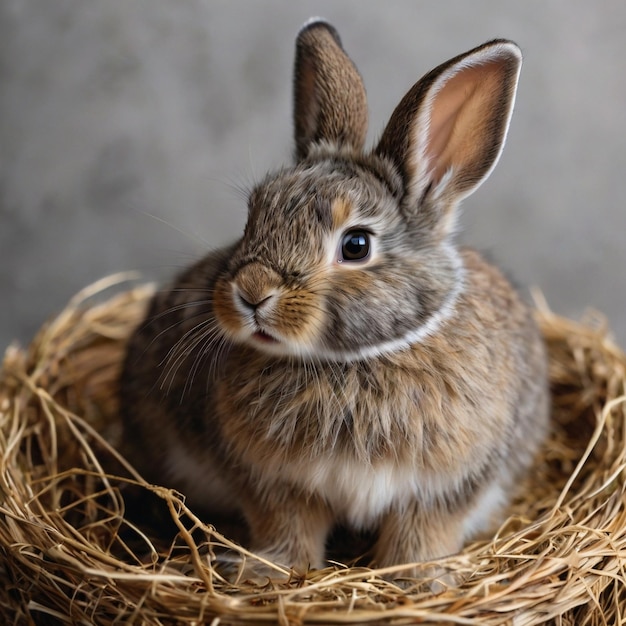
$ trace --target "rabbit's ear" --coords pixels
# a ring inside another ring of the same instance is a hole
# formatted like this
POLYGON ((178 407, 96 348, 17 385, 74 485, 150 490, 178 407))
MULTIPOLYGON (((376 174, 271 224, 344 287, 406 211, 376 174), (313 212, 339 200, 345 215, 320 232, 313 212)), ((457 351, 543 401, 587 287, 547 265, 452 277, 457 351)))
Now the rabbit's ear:
POLYGON ((340 145, 349 145, 358 150, 362 150, 367 129, 367 103, 365 91, 361 77, 353 63, 343 50, 338 33, 329 23, 315 19, 304 25, 297 38, 294 72, 294 128, 297 159, 301 159, 306 156, 312 144, 324 140, 340 145))
POLYGON ((450 221, 453 206, 460 200, 471 193, 487 178, 500 156, 506 136, 512 112, 522 59, 520 50, 512 41, 494 40, 457 57, 432 70, 412 87, 394 111, 375 152, 392 160, 398 168, 403 178, 406 204, 415 209, 421 203, 449 207, 447 211, 436 216, 436 220, 450 221))

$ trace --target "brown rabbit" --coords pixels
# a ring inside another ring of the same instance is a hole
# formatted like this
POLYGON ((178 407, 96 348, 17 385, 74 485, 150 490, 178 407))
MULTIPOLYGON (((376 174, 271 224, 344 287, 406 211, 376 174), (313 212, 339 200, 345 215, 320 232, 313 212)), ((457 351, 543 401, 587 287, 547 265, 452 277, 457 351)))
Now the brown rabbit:
POLYGON ((151 478, 175 486, 206 510, 243 512, 249 526, 252 548, 277 563, 300 570, 324 565, 326 537, 336 523, 379 530, 373 556, 376 565, 413 564, 459 551, 466 539, 495 523, 546 434, 548 419, 546 359, 542 341, 530 310, 500 272, 473 250, 457 247, 453 239, 458 203, 486 179, 500 156, 511 115, 521 63, 519 47, 504 39, 490 42, 442 64, 416 83, 397 106, 376 148, 364 152, 368 109, 362 79, 343 49, 335 29, 317 19, 305 25, 297 37, 294 90, 296 164, 268 176, 250 192, 248 221, 241 240, 198 261, 153 299, 147 318, 131 339, 120 384, 127 437, 143 451, 138 464, 151 478))

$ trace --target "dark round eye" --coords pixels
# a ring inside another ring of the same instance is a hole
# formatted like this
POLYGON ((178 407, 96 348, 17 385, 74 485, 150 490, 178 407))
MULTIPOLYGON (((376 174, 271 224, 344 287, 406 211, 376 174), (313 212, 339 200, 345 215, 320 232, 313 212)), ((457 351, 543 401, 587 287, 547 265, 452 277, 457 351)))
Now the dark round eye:
POLYGON ((343 235, 341 254, 341 259, 347 261, 362 260, 368 257, 370 250, 370 234, 361 230, 355 230, 353 231, 349 231, 343 235))

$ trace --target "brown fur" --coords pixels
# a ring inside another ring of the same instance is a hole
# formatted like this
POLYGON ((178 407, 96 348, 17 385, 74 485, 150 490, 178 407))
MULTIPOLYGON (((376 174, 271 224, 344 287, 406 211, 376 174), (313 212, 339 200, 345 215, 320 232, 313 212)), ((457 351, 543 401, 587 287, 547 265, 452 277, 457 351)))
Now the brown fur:
POLYGON ((377 148, 367 155, 360 146, 365 124, 360 89, 351 103, 349 87, 360 80, 332 28, 318 21, 304 28, 297 44, 295 101, 297 164, 267 177, 251 194, 248 224, 240 241, 199 261, 154 299, 146 321, 131 339, 121 383, 122 404, 129 440, 141 442, 138 464, 156 480, 170 482, 207 510, 242 510, 250 528, 253 548, 287 566, 300 569, 323 566, 325 538, 335 523, 380 529, 374 556, 380 566, 429 560, 458 550, 467 537, 496 518, 546 433, 548 407, 544 348, 530 311, 499 271, 470 249, 455 249, 451 236, 456 204, 485 178, 500 154, 514 96, 519 57, 513 44, 494 41, 435 69, 416 85, 397 108, 377 148), (355 263, 342 258, 342 236, 351 229, 370 233, 371 254, 355 263), (350 137, 335 131, 350 118, 350 137), (430 116, 445 120, 431 125, 423 121, 430 116))
POLYGON ((338 33, 331 25, 321 22, 313 22, 302 30, 297 40, 294 73, 294 120, 297 158, 304 158, 313 144, 323 139, 350 145, 359 151, 364 144, 368 117, 366 96, 362 81, 357 69, 343 53, 338 33))

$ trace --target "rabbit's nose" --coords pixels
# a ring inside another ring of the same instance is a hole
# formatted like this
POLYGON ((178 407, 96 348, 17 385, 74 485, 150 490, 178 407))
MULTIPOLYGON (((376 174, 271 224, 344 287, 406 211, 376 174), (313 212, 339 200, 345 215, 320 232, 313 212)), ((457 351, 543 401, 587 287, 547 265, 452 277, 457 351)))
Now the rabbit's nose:
POLYGON ((279 275, 271 269, 259 263, 250 263, 242 268, 237 274, 233 283, 234 295, 237 300, 238 304, 248 311, 253 312, 263 305, 271 301, 275 295, 281 279, 279 275))
POLYGON ((243 292, 235 284, 235 294, 239 303, 244 309, 249 309, 251 313, 255 311, 265 303, 272 299, 275 293, 271 293, 265 296, 260 296, 254 297, 249 294, 243 292))

